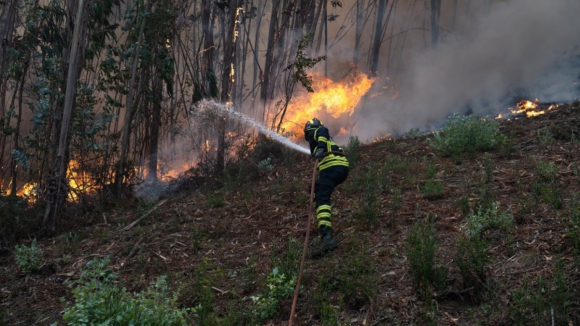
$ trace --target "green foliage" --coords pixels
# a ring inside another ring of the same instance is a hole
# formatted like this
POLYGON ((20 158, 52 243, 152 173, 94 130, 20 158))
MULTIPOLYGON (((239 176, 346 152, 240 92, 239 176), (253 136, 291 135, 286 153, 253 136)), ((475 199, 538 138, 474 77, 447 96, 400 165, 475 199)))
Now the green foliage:
POLYGON ((421 188, 426 198, 431 200, 440 199, 443 195, 443 182, 436 180, 435 179, 438 173, 438 169, 436 165, 429 163, 426 168, 425 177, 426 178, 425 182, 421 188))
POLYGON ((333 286, 329 281, 327 277, 320 277, 315 289, 313 297, 313 303, 314 311, 318 313, 320 319, 323 326, 330 326, 339 325, 339 316, 338 312, 331 303, 331 298, 330 291, 333 286))
POLYGON ((481 119, 471 116, 462 116, 455 114, 449 117, 445 127, 439 132, 434 134, 434 138, 430 140, 431 146, 437 151, 459 162, 465 154, 471 156, 479 152, 492 150, 498 148, 506 137, 500 132, 498 124, 494 119, 481 119))
POLYGON ((21 274, 28 274, 32 272, 37 271, 41 268, 42 264, 43 253, 42 249, 38 248, 36 245, 36 239, 31 243, 30 247, 23 245, 15 245, 15 260, 20 269, 21 274))
POLYGON ((464 288, 474 287, 479 288, 485 284, 486 278, 486 273, 490 263, 490 260, 488 256, 488 245, 484 240, 461 237, 457 243, 457 249, 454 260, 460 271, 463 281, 464 288))
POLYGON ((508 309, 508 320, 511 325, 569 325, 569 307, 571 296, 568 292, 567 283, 563 261, 559 258, 555 263, 554 271, 552 279, 547 279, 542 276, 532 285, 527 279, 523 286, 513 291, 508 309))
POLYGON ((273 168, 272 162, 270 157, 267 158, 259 162, 258 163, 258 168, 264 170, 268 171, 272 171, 274 167, 273 168))
POLYGON ((576 264, 580 264, 580 203, 575 195, 571 201, 570 210, 567 216, 566 222, 567 226, 567 232, 566 241, 572 248, 573 253, 576 264))
POLYGON ((487 209, 481 208, 476 212, 471 212, 467 217, 467 236, 471 239, 476 240, 482 238, 485 230, 494 229, 500 230, 507 233, 514 223, 514 218, 512 214, 507 211, 503 212, 499 212, 498 209, 499 204, 495 202, 492 207, 487 209))
POLYGON ((537 130, 537 134, 540 145, 546 147, 553 145, 555 143, 555 139, 552 133, 549 128, 546 127, 541 129, 537 130))
POLYGON ((277 266, 280 273, 285 275, 290 278, 296 277, 298 273, 298 267, 301 259, 302 253, 302 245, 299 241, 294 238, 290 237, 287 241, 285 250, 278 252, 275 244, 272 251, 272 255, 270 258, 270 262, 272 266, 277 266))
POLYGON ((364 183, 362 198, 362 216, 372 225, 376 226, 378 222, 379 206, 379 193, 380 191, 377 178, 376 172, 376 168, 374 168, 374 165, 370 165, 368 168, 364 183))
POLYGON ((346 157, 352 168, 356 162, 357 162, 359 153, 360 145, 360 141, 358 137, 359 136, 350 136, 349 139, 346 149, 346 157))
POLYGON ((435 235, 434 221, 433 223, 428 215, 425 219, 416 221, 407 233, 407 241, 406 250, 409 263, 409 270, 415 287, 423 291, 433 279, 435 262, 434 264, 435 255, 438 245, 435 235))
POLYGON ((479 201, 479 206, 486 209, 488 208, 492 208, 495 202, 495 192, 493 186, 493 171, 495 167, 495 163, 490 155, 487 152, 484 156, 483 164, 483 169, 481 178, 479 182, 479 194, 480 192, 479 201))
POLYGON ((336 288, 342 295, 344 302, 350 306, 350 308, 357 310, 368 304, 374 300, 378 290, 376 285, 378 281, 376 269, 376 262, 369 256, 361 254, 355 254, 341 259, 341 267, 338 271, 337 277, 336 288))
POLYGON ((278 311, 280 302, 291 296, 294 292, 296 283, 296 277, 289 277, 282 273, 281 274, 276 266, 268 276, 267 281, 268 292, 264 295, 250 296, 254 304, 252 314, 260 321, 264 321, 274 316, 278 311))
POLYGON ((314 92, 314 89, 312 87, 312 77, 309 77, 305 71, 315 66, 319 62, 326 59, 326 56, 320 56, 315 58, 311 58, 307 57, 307 49, 313 37, 312 31, 311 33, 304 35, 299 42, 297 52, 293 62, 286 66, 285 71, 292 70, 292 79, 296 82, 300 82, 305 89, 309 92, 314 92))
POLYGON ((216 196, 212 196, 206 199, 206 204, 205 202, 206 207, 211 208, 216 208, 223 207, 225 204, 225 200, 223 196, 221 195, 214 195, 216 196))
POLYGON ((536 199, 540 199, 549 204, 555 209, 560 209, 563 205, 563 197, 559 183, 558 177, 559 167, 553 162, 545 162, 541 159, 537 162, 536 169, 537 179, 533 184, 532 191, 536 199))
POLYGON ((187 325, 187 310, 176 308, 176 297, 170 295, 166 277, 161 276, 147 289, 143 292, 134 294, 119 286, 116 280, 116 275, 106 266, 110 263, 108 259, 95 259, 87 263, 77 284, 73 291, 74 303, 68 305, 64 313, 63 320, 70 325, 187 325))
POLYGON ((440 181, 430 180, 426 180, 424 186, 423 184, 422 190, 426 198, 432 200, 438 199, 443 197, 443 183, 440 181))

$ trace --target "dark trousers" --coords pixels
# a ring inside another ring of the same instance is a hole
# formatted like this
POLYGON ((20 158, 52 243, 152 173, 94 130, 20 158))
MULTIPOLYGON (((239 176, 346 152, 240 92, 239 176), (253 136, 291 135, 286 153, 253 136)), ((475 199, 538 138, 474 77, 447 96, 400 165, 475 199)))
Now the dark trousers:
POLYGON ((334 166, 325 169, 319 172, 318 178, 315 183, 316 220, 319 228, 325 226, 331 228, 331 209, 330 202, 332 193, 335 187, 345 181, 349 173, 349 168, 345 166, 334 166))

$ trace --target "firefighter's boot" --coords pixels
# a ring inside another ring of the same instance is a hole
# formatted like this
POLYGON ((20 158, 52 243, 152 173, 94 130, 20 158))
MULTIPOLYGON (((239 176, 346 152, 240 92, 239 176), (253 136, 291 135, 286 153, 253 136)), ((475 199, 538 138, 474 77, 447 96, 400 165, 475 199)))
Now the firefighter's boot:
POLYGON ((319 249, 311 253, 312 258, 318 258, 327 253, 337 248, 338 246, 337 242, 334 240, 333 235, 334 232, 332 228, 327 226, 321 226, 319 230, 320 230, 321 240, 321 245, 319 249))

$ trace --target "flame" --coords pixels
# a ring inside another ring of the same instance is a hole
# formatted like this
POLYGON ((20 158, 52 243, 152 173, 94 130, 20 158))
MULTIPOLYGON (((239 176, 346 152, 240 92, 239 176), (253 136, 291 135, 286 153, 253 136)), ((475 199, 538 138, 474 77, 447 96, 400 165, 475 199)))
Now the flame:
POLYGON ((322 119, 324 123, 330 118, 337 119, 344 116, 349 117, 353 114, 362 97, 368 92, 375 80, 367 75, 356 70, 352 70, 348 77, 341 81, 337 82, 318 74, 312 75, 312 82, 313 93, 307 93, 293 98, 290 103, 287 111, 285 120, 282 127, 285 132, 301 133, 303 123, 315 117, 322 119))
POLYGON ((94 191, 97 185, 97 182, 87 172, 82 170, 82 167, 79 161, 73 159, 70 162, 66 174, 69 181, 69 186, 71 191, 69 193, 69 198, 72 202, 78 200, 80 194, 88 194, 94 191))
POLYGON ((513 114, 518 114, 525 113, 527 117, 532 117, 537 116, 543 114, 545 114, 545 111, 532 111, 537 109, 539 105, 538 100, 539 99, 535 99, 535 101, 533 102, 529 100, 522 100, 516 104, 516 105, 518 109, 510 109, 513 114))

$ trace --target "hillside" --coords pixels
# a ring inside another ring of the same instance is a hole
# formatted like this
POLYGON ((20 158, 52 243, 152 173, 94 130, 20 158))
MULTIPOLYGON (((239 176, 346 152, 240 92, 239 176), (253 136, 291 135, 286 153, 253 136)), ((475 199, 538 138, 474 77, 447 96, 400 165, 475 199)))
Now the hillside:
MULTIPOLYGON (((509 138, 501 148, 461 160, 443 157, 431 147, 427 136, 409 133, 401 138, 381 140, 355 148, 348 154, 357 156, 347 181, 333 194, 336 236, 340 248, 322 258, 306 260, 294 325, 580 325, 578 250, 580 242, 580 161, 578 154, 580 127, 580 109, 577 104, 558 108, 540 116, 499 121, 501 132, 509 138), (481 227, 477 242, 468 236, 468 216, 484 212, 479 207, 495 210, 497 216, 513 216, 513 224, 499 220, 481 227), (411 262, 418 253, 428 261, 428 251, 415 251, 428 244, 430 226, 437 244, 432 268, 421 274, 411 262), (415 233, 414 247, 407 240, 415 233)), ((290 154, 269 143, 258 156, 233 164, 220 185, 185 174, 179 182, 179 190, 152 204, 131 200, 116 203, 106 210, 76 217, 70 224, 82 225, 51 238, 39 239, 37 244, 44 252, 42 269, 27 276, 21 275, 13 255, 0 257, 0 325, 47 325, 53 322, 62 323, 63 299, 72 301, 72 288, 86 263, 95 258, 110 257, 109 267, 118 275, 120 284, 132 292, 142 291, 159 276, 165 274, 182 307, 198 307, 194 320, 201 325, 246 325, 249 313, 257 304, 250 297, 268 293, 267 278, 274 268, 281 273, 297 273, 307 223, 309 192, 313 161, 302 154, 290 154), (257 167, 256 161, 270 155, 272 170, 257 167)), ((283 299, 262 325, 286 325, 292 303, 292 296, 283 299)), ((314 229, 311 244, 318 239, 314 229)))

